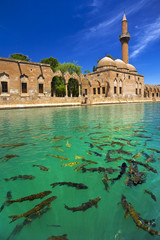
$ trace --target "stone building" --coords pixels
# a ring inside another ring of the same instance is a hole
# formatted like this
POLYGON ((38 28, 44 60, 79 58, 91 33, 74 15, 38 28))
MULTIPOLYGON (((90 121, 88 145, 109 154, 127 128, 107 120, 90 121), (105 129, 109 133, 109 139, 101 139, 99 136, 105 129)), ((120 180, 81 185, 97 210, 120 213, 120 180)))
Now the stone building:
POLYGON ((119 38, 122 46, 122 60, 118 59, 114 60, 108 57, 104 57, 99 61, 95 72, 90 73, 78 76, 76 73, 70 74, 66 71, 63 75, 60 70, 54 73, 53 72, 48 64, 29 62, 4 58, 0 58, 0 105, 20 105, 26 106, 26 104, 39 105, 69 104, 69 105, 85 103, 91 104, 115 102, 154 101, 160 100, 160 85, 152 85, 144 84, 144 76, 138 73, 135 67, 129 63, 128 52, 128 43, 130 39, 130 35, 127 29, 127 21, 125 13, 122 22, 122 33, 119 38), (55 76, 62 77, 65 83, 65 97, 56 97, 54 89, 52 94, 51 89, 53 85, 53 79, 55 76), (78 97, 72 97, 72 93, 68 96, 68 86, 70 79, 75 79, 77 82, 79 93, 78 97))
POLYGON ((130 35, 127 30, 127 21, 125 13, 122 21, 122 34, 120 35, 120 39, 122 47, 122 60, 118 59, 114 60, 108 57, 104 57, 99 61, 95 72, 90 73, 86 75, 82 83, 82 87, 83 91, 87 97, 93 96, 93 98, 101 97, 106 98, 116 98, 120 99, 127 98, 144 98, 144 75, 138 74, 136 68, 132 65, 128 63, 128 44, 130 37, 130 35))

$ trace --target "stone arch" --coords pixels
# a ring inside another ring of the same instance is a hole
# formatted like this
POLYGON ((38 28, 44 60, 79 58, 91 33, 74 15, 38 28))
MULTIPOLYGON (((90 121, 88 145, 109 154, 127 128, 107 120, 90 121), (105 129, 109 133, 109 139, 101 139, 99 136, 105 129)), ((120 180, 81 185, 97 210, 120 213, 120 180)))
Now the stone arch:
POLYGON ((10 92, 10 79, 8 74, 4 72, 2 73, 0 73, 0 92, 1 94, 5 94, 10 92))
POLYGON ((66 96, 65 84, 65 80, 63 76, 64 75, 59 74, 55 75, 52 79, 51 84, 51 97, 62 97, 66 96))
POLYGON ((71 75, 71 78, 68 80, 68 85, 67 83, 68 87, 68 96, 71 97, 78 97, 80 93, 79 84, 79 80, 76 79, 72 77, 73 76, 75 75, 71 75))

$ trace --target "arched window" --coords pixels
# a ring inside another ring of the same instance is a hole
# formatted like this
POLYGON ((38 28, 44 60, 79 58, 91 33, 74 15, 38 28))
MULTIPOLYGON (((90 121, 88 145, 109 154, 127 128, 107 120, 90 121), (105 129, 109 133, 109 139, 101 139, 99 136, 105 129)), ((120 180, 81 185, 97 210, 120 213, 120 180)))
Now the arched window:
POLYGON ((120 80, 119 83, 119 94, 122 94, 122 80, 120 80))

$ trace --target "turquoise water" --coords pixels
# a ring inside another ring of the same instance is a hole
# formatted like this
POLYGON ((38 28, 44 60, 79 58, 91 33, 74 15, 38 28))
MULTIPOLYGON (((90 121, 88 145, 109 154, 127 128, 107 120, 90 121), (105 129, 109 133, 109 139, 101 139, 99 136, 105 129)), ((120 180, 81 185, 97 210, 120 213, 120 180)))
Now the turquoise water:
POLYGON ((145 219, 156 219, 156 230, 160 231, 160 193, 159 189, 160 177, 160 153, 147 148, 160 150, 160 103, 148 103, 146 104, 132 104, 101 106, 80 107, 66 108, 50 108, 28 109, 0 111, 0 181, 1 196, 0 199, 0 207, 5 202, 7 192, 11 191, 12 195, 12 199, 18 199, 29 195, 46 191, 52 191, 51 194, 42 199, 37 199, 33 201, 26 201, 19 203, 14 203, 4 208, 0 213, 0 240, 6 239, 29 240, 42 240, 46 239, 50 236, 60 236, 66 233, 69 240, 113 240, 117 239, 121 240, 144 239, 159 239, 159 236, 153 236, 141 229, 137 229, 131 217, 124 218, 125 212, 121 205, 116 204, 121 201, 121 196, 123 193, 137 212, 141 213, 141 217, 145 219), (143 167, 138 165, 139 172, 145 170, 146 180, 143 184, 139 184, 135 186, 127 186, 126 183, 128 168, 125 174, 112 184, 109 180, 109 191, 106 190, 102 180, 104 173, 94 172, 89 172, 75 171, 75 168, 81 164, 86 162, 81 159, 77 159, 76 155, 95 162, 84 167, 89 168, 94 168, 101 167, 118 169, 119 171, 112 174, 107 174, 109 178, 115 178, 119 175, 121 163, 126 162, 127 166, 131 165, 124 159, 131 159, 138 153, 140 153, 135 160, 145 163, 146 159, 144 153, 155 159, 155 162, 148 162, 148 164, 157 170, 157 174, 150 171, 143 167), (49 210, 45 212, 40 216, 35 217, 30 224, 24 224, 25 218, 21 218, 11 223, 9 216, 22 214, 33 208, 33 207, 51 196, 57 196, 57 199, 52 202, 49 210), (97 209, 93 206, 85 211, 81 211, 73 212, 65 208, 64 204, 70 207, 77 207, 97 197, 101 197, 97 209), (65 182, 84 183, 89 189, 77 189, 73 187, 63 186, 58 185, 52 189, 50 183, 65 182), (34 180, 21 180, 21 179, 6 181, 3 179, 25 174, 35 176, 34 180), (121 155, 121 160, 110 162, 105 161, 108 150, 112 159, 121 155), (109 150, 117 150, 122 147, 118 144, 123 144, 123 150, 128 151, 131 155, 124 154, 109 150), (154 201, 149 194, 144 193, 144 189, 151 191, 156 197, 158 201, 154 201), (50 169, 48 171, 43 171, 38 167, 33 167, 32 164, 42 165, 50 169), (3 157, 7 155, 15 155, 19 156, 7 160, 3 157), (76 165, 70 166, 63 165, 72 162, 80 162, 76 165), (64 160, 48 155, 53 155, 67 158, 70 160, 64 160), (96 153, 101 154, 98 157, 96 153))

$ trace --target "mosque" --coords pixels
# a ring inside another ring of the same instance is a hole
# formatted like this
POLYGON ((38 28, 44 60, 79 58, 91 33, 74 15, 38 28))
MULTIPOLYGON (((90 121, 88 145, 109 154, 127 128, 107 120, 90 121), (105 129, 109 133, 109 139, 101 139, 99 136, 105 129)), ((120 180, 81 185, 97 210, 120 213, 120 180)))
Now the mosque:
POLYGON ((59 70, 54 73, 48 64, 28 62, 24 61, 5 58, 0 58, 0 105, 10 105, 17 104, 21 105, 30 104, 34 105, 39 104, 69 104, 71 105, 76 104, 80 105, 85 103, 90 104, 117 102, 155 101, 160 100, 160 85, 152 85, 144 84, 144 76, 138 73, 135 67, 129 63, 128 50, 128 43, 130 39, 130 35, 127 29, 127 24, 128 24, 125 13, 122 20, 122 32, 119 38, 122 49, 122 60, 119 59, 113 60, 109 57, 105 57, 100 60, 97 65, 96 71, 86 74, 78 76, 75 72, 71 76, 68 71, 63 74, 59 70), (57 97, 51 92, 52 81, 55 76, 64 78, 65 82, 65 97, 57 97), (71 78, 76 80, 79 87, 79 95, 76 97, 68 96, 68 83, 71 78))

